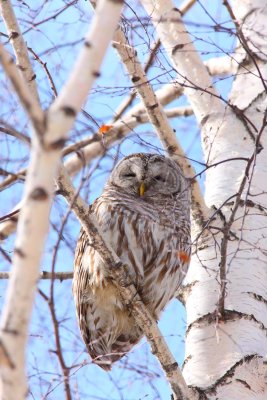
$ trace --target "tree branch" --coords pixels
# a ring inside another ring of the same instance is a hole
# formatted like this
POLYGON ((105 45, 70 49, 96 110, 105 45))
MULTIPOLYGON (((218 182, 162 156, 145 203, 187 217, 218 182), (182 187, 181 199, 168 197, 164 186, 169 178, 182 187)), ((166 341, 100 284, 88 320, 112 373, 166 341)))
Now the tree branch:
POLYGON ((14 63, 13 58, 9 54, 4 48, 4 47, 0 42, 0 61, 6 74, 10 79, 15 90, 21 102, 21 104, 24 108, 29 117, 34 128, 37 134, 41 136, 43 134, 45 121, 43 112, 39 104, 30 91, 26 83, 22 77, 18 69, 14 63))
POLYGON ((4 22, 6 26, 7 31, 16 56, 17 65, 26 81, 30 90, 34 96, 39 103, 39 98, 36 83, 36 76, 32 68, 28 53, 27 46, 24 40, 19 26, 13 9, 10 0, 6 0, 4 1, 0 1, 0 12, 2 16, 4 22))
MULTIPOLYGON (((120 118, 121 118, 124 112, 132 103, 136 96, 136 92, 132 92, 120 105, 116 111, 114 118, 114 122, 115 122, 120 118)), ((144 71, 146 74, 152 64, 155 57, 161 45, 161 42, 159 38, 154 44, 152 48, 151 49, 148 59, 145 64, 144 69, 144 71)), ((183 15, 196 3, 196 0, 187 0, 180 6, 180 10, 182 16, 183 15)))
POLYGON ((179 81, 184 88, 185 93, 189 99, 197 119, 199 123, 203 122, 203 118, 207 117, 211 111, 224 114, 224 106, 212 84, 209 74, 198 54, 186 29, 181 18, 180 10, 176 8, 171 0, 141 0, 141 2, 150 16, 161 41, 174 65, 177 71, 179 77, 179 81))
MULTIPOLYGON (((37 279, 45 280, 56 279, 61 281, 66 280, 72 279, 73 277, 73 272, 63 271, 65 272, 54 272, 52 275, 52 272, 48 271, 43 271, 39 274, 39 278, 37 279)), ((7 271, 1 271, 0 274, 0 279, 4 280, 5 279, 10 279, 11 275, 11 272, 7 271)))

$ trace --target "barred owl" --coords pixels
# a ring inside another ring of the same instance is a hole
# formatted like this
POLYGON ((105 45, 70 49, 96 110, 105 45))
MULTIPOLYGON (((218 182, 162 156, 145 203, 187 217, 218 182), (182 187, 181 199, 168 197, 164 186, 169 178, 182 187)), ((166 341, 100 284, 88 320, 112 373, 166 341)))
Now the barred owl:
MULTIPOLYGON (((187 270, 190 254, 190 207, 188 181, 184 178, 178 165, 173 161, 163 156, 152 154, 138 153, 126 157, 119 162, 111 174, 102 194, 93 204, 90 211, 95 215, 103 233, 104 238, 112 247, 123 263, 129 266, 128 274, 132 278, 143 301, 157 321, 161 312, 171 299, 175 297, 176 292, 187 270)), ((73 292, 79 326, 84 341, 93 361, 105 370, 109 370, 113 363, 125 355, 142 337, 142 331, 135 323, 133 318, 121 302, 116 289, 107 275, 108 265, 104 265, 99 255, 89 243, 86 233, 82 229, 77 245, 75 256, 73 292)))

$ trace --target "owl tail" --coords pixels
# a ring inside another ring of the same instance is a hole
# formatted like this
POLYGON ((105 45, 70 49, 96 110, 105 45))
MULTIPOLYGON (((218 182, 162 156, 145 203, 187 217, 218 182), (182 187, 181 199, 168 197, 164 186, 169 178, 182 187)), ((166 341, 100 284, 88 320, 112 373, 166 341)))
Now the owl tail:
POLYGON ((109 371, 114 363, 119 360, 133 348, 135 344, 139 342, 142 336, 140 331, 137 336, 135 331, 134 335, 125 334, 121 333, 116 339, 113 343, 107 341, 105 337, 103 337, 94 343, 91 342, 87 348, 93 362, 106 371, 109 371))

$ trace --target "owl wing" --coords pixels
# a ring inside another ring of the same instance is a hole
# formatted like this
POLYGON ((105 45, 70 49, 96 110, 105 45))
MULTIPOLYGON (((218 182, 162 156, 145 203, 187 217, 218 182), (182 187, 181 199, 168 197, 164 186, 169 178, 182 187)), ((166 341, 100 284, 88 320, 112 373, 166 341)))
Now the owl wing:
POLYGON ((138 341, 142 335, 141 330, 135 326, 134 322, 122 305, 116 289, 108 277, 106 278, 101 273, 102 261, 97 253, 90 245, 86 234, 82 229, 78 241, 75 256, 73 286, 73 293, 75 301, 77 317, 82 337, 93 362, 97 364, 102 368, 106 370, 110 370, 112 364, 128 352, 138 341))
POLYGON ((78 240, 75 255, 73 286, 73 293, 75 301, 77 318, 82 338, 93 361, 105 370, 109 370, 111 366, 111 361, 104 356, 108 351, 106 343, 105 332, 112 328, 108 326, 109 318, 103 318, 101 314, 103 310, 98 305, 98 294, 94 292, 94 286, 91 281, 92 281, 93 273, 97 263, 97 256, 94 258, 95 253, 93 248, 89 246, 89 242, 86 232, 82 229, 78 240), (89 257, 91 263, 90 268, 85 267, 85 263, 89 257))
POLYGON ((76 306, 76 312, 78 319, 80 330, 84 341, 87 347, 91 341, 90 333, 86 319, 87 311, 87 305, 84 298, 84 294, 89 286, 90 277, 89 270, 82 267, 82 262, 83 256, 88 245, 88 240, 86 232, 82 229, 79 236, 75 253, 74 270, 73 284, 72 288, 76 306))

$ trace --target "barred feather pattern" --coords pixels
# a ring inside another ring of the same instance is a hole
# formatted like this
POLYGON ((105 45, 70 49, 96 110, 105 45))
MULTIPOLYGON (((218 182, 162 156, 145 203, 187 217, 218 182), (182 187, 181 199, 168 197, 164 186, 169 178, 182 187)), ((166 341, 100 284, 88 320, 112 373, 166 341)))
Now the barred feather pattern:
MULTIPOLYGON (((179 174, 180 184, 180 190, 175 194, 163 193, 148 193, 147 197, 138 196, 136 190, 126 190, 113 183, 112 179, 108 182, 102 195, 94 203, 91 208, 91 212, 95 215, 103 233, 104 238, 112 247, 123 263, 127 264, 129 268, 128 272, 131 277, 142 299, 154 317, 158 320, 161 312, 164 308, 175 295, 187 271, 190 257, 190 221, 189 212, 190 208, 188 182, 179 174)), ((73 291, 79 325, 82 336, 92 360, 102 368, 106 370, 110 369, 113 363, 125 355, 142 337, 142 331, 135 323, 133 318, 121 302, 117 290, 107 275, 108 266, 104 265, 99 255, 89 243, 86 233, 82 230, 76 248, 73 285, 73 291)))

